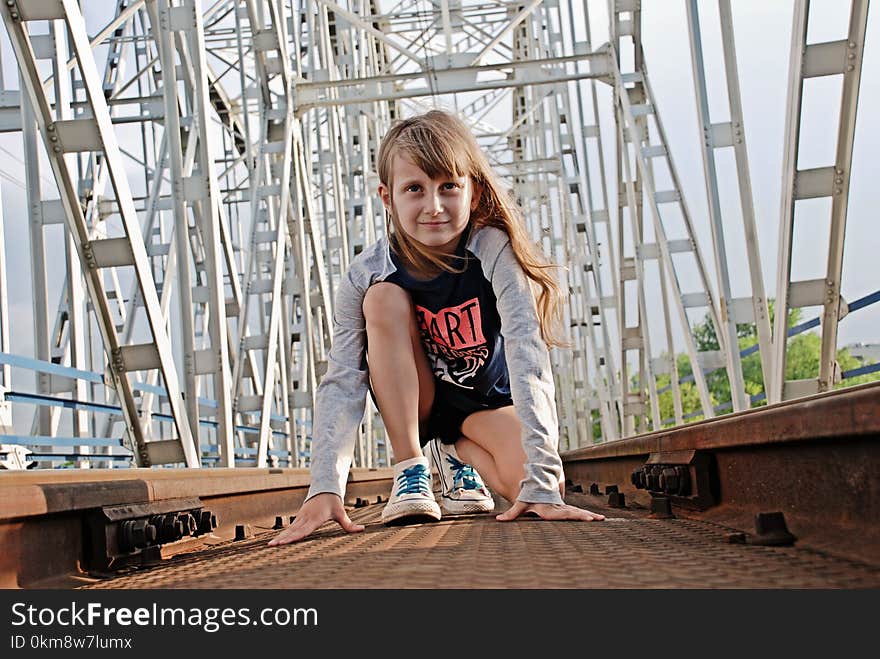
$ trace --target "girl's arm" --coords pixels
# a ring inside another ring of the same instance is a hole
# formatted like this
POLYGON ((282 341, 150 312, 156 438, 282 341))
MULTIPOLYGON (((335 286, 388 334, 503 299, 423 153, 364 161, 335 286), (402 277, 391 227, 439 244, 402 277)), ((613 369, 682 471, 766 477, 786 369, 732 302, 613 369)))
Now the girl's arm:
POLYGON ((527 457, 525 478, 522 482, 518 502, 563 504, 558 485, 562 474, 562 463, 558 451, 558 432, 555 393, 548 349, 542 338, 533 295, 528 279, 515 257, 508 238, 500 230, 493 230, 495 240, 502 236, 504 241, 488 275, 497 301, 509 375, 512 399, 523 430, 522 441, 527 457))
POLYGON ((307 499, 324 492, 331 492, 342 498, 351 464, 358 427, 363 418, 368 388, 368 374, 365 361, 365 324, 362 308, 364 293, 351 280, 348 272, 341 280, 334 306, 332 345, 328 355, 327 370, 317 390, 312 432, 311 455, 311 485, 307 499))

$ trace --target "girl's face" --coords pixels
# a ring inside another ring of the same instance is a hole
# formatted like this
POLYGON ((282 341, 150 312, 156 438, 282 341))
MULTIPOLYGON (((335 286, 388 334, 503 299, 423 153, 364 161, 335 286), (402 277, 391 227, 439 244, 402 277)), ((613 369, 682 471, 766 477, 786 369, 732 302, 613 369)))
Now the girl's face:
POLYGON ((478 205, 480 192, 469 177, 459 178, 431 178, 404 154, 397 154, 392 165, 392 189, 380 183, 378 191, 384 205, 392 214, 396 214, 400 227, 412 238, 420 243, 441 253, 448 253, 454 250, 459 238, 468 225, 471 213, 478 205))

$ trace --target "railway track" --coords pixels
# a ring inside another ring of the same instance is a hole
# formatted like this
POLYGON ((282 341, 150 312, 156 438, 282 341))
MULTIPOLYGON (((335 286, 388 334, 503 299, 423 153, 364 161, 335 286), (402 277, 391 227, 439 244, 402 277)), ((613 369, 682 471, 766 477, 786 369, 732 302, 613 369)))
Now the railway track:
POLYGON ((66 472, 11 472, 0 474, 0 585, 6 588, 150 589, 167 588, 880 588, 880 494, 876 474, 880 468, 880 385, 865 385, 564 454, 569 502, 607 515, 605 523, 550 523, 528 518, 499 524, 491 515, 445 518, 440 523, 389 528, 380 523, 380 512, 390 487, 391 470, 352 470, 346 501, 353 519, 367 526, 363 533, 348 535, 330 523, 300 544, 269 548, 265 543, 296 514, 309 486, 306 470, 125 470, 66 472))

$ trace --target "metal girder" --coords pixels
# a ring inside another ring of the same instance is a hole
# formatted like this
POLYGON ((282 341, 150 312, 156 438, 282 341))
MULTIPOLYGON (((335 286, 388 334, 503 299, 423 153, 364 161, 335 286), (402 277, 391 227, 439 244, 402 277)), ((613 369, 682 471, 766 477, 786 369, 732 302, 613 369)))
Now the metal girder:
MULTIPOLYGON (((638 280, 640 318, 637 325, 633 326, 633 342, 626 344, 624 322, 621 322, 622 356, 632 347, 640 349, 640 389, 630 416, 634 419, 643 411, 643 390, 648 386, 655 429, 661 421, 656 411, 659 406, 653 369, 654 361, 650 352, 646 310, 642 307, 644 274, 635 264, 647 258, 657 258, 660 276, 663 320, 668 348, 672 347, 669 317, 672 309, 677 313, 703 414, 707 419, 715 414, 703 370, 714 355, 699 353, 687 309, 704 307, 713 325, 722 357, 728 350, 726 336, 716 330, 722 326, 709 284, 705 266, 697 244, 694 231, 646 72, 640 37, 641 12, 638 7, 614 3, 611 17, 613 42, 609 55, 617 108, 616 119, 619 126, 618 158, 625 161, 626 167, 618 165, 619 187, 627 190, 626 197, 619 200, 619 235, 623 236, 623 207, 628 206, 628 213, 637 219, 631 230, 635 254, 626 270, 621 251, 621 308, 625 308, 624 282, 633 278, 638 280), (672 244, 684 246, 683 251, 690 254, 699 279, 693 292, 683 291, 681 276, 671 255, 667 224, 671 224, 672 212, 662 212, 671 205, 680 219, 675 230, 685 234, 672 244), (658 252, 652 253, 642 244, 644 228, 642 214, 645 202, 649 209, 658 252), (621 43, 623 34, 631 34, 633 71, 623 74, 619 68, 621 43), (655 187, 654 162, 662 162, 667 177, 671 182, 671 189, 659 190, 655 187), (672 285, 672 304, 667 300, 666 278, 672 285), (628 13, 629 19, 621 19, 622 12, 628 13), (631 156, 635 166, 628 164, 631 156)), ((678 373, 672 359, 670 379, 678 421, 679 408, 678 373)), ((629 396, 624 363, 621 368, 624 405, 629 396)), ((626 435, 633 430, 632 421, 625 417, 626 435)))
MULTIPOLYGON (((102 243, 91 240, 74 186, 74 180, 65 157, 65 144, 59 138, 58 123, 64 119, 53 113, 41 83, 27 21, 44 19, 39 12, 29 14, 18 5, 7 3, 3 8, 3 18, 21 69, 22 77, 60 191, 71 236, 77 248, 110 363, 110 373, 121 402, 127 431, 136 447, 139 464, 151 464, 151 456, 136 410, 129 370, 125 365, 124 351, 107 303, 107 292, 95 255, 95 246, 102 243)), ((68 31, 91 113, 97 140, 75 145, 68 144, 66 148, 102 152, 108 163, 110 177, 116 196, 124 236, 131 254, 129 266, 133 268, 145 306, 149 330, 157 352, 158 362, 149 366, 161 370, 168 392, 168 399, 181 447, 179 459, 191 467, 200 466, 178 387, 178 380, 171 352, 171 344, 161 312, 127 178, 123 171, 122 156, 113 128, 79 6, 72 0, 63 0, 52 12, 52 20, 62 19, 68 31)))
POLYGON ((737 330, 737 323, 756 323, 762 371, 766 390, 772 389, 771 346, 771 334, 768 306, 764 285, 748 165, 744 123, 738 76, 731 10, 729 0, 719 0, 722 45, 725 65, 725 77, 730 117, 728 122, 715 124, 711 121, 698 7, 696 0, 687 0, 688 24, 699 121, 702 128, 703 160, 716 265, 722 326, 716 328, 716 332, 724 332, 729 349, 725 352, 734 412, 748 409, 751 405, 744 385, 737 330), (738 186, 745 238, 752 306, 736 307, 732 294, 714 150, 729 146, 734 148, 738 186), (745 315, 735 313, 740 307, 746 311, 745 315))
POLYGON ((794 9, 787 103, 781 208, 779 231, 774 332, 774 371, 768 396, 771 403, 794 397, 830 390, 840 379, 840 369, 837 360, 838 321, 846 314, 847 306, 841 294, 844 243, 857 109, 867 24, 868 0, 851 0, 847 39, 828 43, 807 44, 807 33, 810 5, 809 0, 797 0, 794 9), (835 162, 827 167, 804 170, 797 169, 803 107, 802 100, 805 79, 828 75, 843 75, 840 112, 838 117, 835 162), (803 281, 792 281, 791 276, 797 199, 831 198, 831 218, 824 278, 817 286, 803 281), (785 378, 789 310, 810 306, 822 306, 821 351, 818 378, 787 382, 785 378))
MULTIPOLYGON (((717 309, 646 71, 639 1, 611 2, 612 46, 592 48, 587 2, 482 3, 360 0, 117 0, 115 15, 86 31, 81 16, 71 21, 75 1, 24 3, 2 9, 23 70, 23 92, 0 88, 0 130, 22 130, 26 153, 37 357, 86 372, 104 361, 89 335, 97 328, 111 362, 106 385, 38 373, 41 396, 71 396, 76 417, 61 416, 62 404, 39 405, 33 428, 38 436, 86 434, 109 437, 120 418, 146 457, 139 464, 186 457, 188 464, 307 466, 312 412, 330 343, 334 293, 351 260, 387 231, 387 218, 376 196, 376 155, 381 137, 396 119, 434 107, 456 107, 521 202, 531 237, 560 265, 571 350, 551 350, 563 447, 576 448, 668 424, 659 411, 665 390, 657 381, 668 377, 676 424, 685 422, 672 316, 677 316, 704 416, 713 415, 704 369, 725 368, 732 385, 734 410, 749 405, 740 382, 735 323, 756 321, 766 384, 784 364, 770 368, 769 327, 757 248, 729 1, 719 0, 730 122, 710 120, 696 4, 688 5, 719 296, 717 309), (718 148, 733 148, 747 242, 751 296, 732 299, 721 218, 713 159, 718 148), (597 81, 609 84, 616 118, 617 218, 612 222, 601 121, 597 81), (65 224, 72 243, 53 323, 47 301, 54 224, 65 224), (688 314, 704 310, 716 329, 720 351, 697 352, 688 314), (61 196, 54 200, 40 186, 38 130, 47 146, 61 196), (89 410, 89 393, 111 409, 118 396, 119 412, 99 416, 89 410), (621 72, 617 55, 623 48, 633 69, 621 72), (81 301, 76 286, 85 276, 90 301, 81 301), (99 72, 90 49, 102 52, 104 71, 99 72), (29 30, 30 21, 49 21, 50 29, 29 30), (125 368, 150 368, 136 381, 125 368), (184 421, 191 440, 175 430, 184 421), (180 382, 162 365, 176 366, 180 382)), ((804 45, 798 78, 845 74, 838 158, 836 165, 790 172, 791 199, 842 198, 844 212, 862 41, 857 30, 853 39, 804 45)), ((826 279, 786 283, 787 309, 819 300, 835 319, 844 313, 838 302, 843 222, 832 223, 828 280, 838 281, 838 296, 826 302, 826 279)), ((373 468, 391 461, 380 415, 370 406, 355 445, 355 465, 373 468)), ((833 332, 823 332, 823 369, 833 365, 833 332)), ((786 395, 817 390, 818 382, 785 383, 786 395)), ((79 460, 101 465, 95 448, 83 447, 79 460)))

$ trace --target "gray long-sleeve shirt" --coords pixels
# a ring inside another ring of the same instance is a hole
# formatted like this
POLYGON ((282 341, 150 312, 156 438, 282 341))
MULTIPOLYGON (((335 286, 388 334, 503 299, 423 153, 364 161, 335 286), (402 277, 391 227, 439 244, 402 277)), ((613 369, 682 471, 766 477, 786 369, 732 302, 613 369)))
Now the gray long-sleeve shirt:
MULTIPOLYGON (((529 503, 563 503, 558 489, 562 471, 561 459, 558 454, 558 430, 554 388, 548 350, 542 339, 529 280, 516 260, 507 234, 496 228, 484 227, 472 233, 466 248, 480 263, 484 277, 491 284, 497 303, 514 407, 522 426, 522 442, 527 456, 526 473, 518 500, 529 503)), ((387 239, 383 237, 365 250, 352 262, 337 291, 333 318, 334 336, 328 359, 328 368, 319 386, 312 430, 311 463, 311 485, 308 498, 324 492, 332 492, 342 497, 351 464, 357 429, 363 418, 369 381, 366 363, 366 330, 362 307, 366 291, 372 284, 386 280, 397 269, 391 258, 387 239)))

